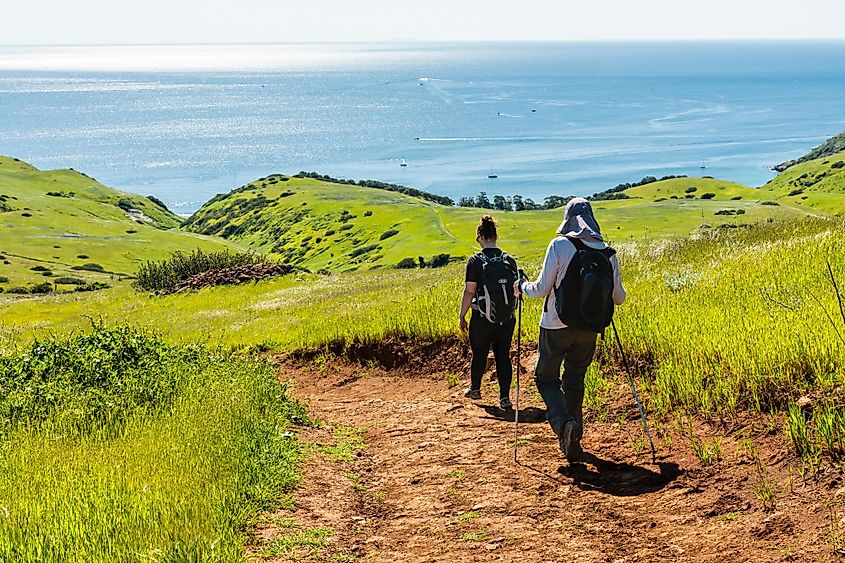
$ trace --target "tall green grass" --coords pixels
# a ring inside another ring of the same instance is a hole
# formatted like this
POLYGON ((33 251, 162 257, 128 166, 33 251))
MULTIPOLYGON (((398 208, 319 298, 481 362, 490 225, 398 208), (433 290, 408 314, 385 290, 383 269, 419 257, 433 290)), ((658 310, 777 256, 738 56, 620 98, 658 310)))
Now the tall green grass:
POLYGON ((42 562, 87 561, 245 561, 243 546, 247 530, 259 511, 281 500, 297 481, 298 444, 284 432, 293 420, 305 420, 303 409, 288 399, 270 364, 262 359, 229 355, 198 347, 173 347, 148 334, 129 329, 99 329, 68 339, 33 344, 28 350, 4 358, 0 374, 2 425, 0 432, 0 561, 42 562))

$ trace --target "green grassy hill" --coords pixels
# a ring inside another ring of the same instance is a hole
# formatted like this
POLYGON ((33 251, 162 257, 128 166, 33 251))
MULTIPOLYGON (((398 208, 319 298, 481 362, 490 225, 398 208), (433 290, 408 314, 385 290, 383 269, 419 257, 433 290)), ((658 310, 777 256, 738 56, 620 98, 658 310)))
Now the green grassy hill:
POLYGON ((775 199, 809 207, 817 210, 839 215, 845 212, 845 150, 836 153, 800 163, 789 168, 764 186, 761 190, 772 192, 775 199))
MULTIPOLYGON (((428 260, 434 255, 444 253, 458 258, 475 252, 475 228, 481 214, 490 213, 499 220, 501 245, 518 256, 532 258, 540 257, 562 219, 562 209, 514 212, 452 207, 384 190, 328 181, 277 175, 255 181, 207 203, 187 221, 185 227, 193 232, 224 237, 308 268, 338 271, 392 267, 404 259, 421 256, 428 260)), ((772 218, 786 218, 807 215, 807 211, 790 201, 769 205, 761 203, 774 198, 772 194, 730 182, 708 178, 675 178, 625 190, 630 199, 595 202, 596 215, 609 239, 616 242, 688 235, 704 226, 714 228, 750 224, 772 218)))
MULTIPOLYGON (((72 277, 85 281, 109 281, 116 275, 132 274, 140 261, 162 258, 177 250, 189 251, 198 247, 208 250, 237 247, 237 244, 177 230, 182 220, 162 205, 144 197, 114 190, 79 172, 72 170, 41 171, 26 163, 10 157, 0 157, 0 284, 0 289, 7 290, 13 287, 25 287, 62 278, 72 277)), ((74 285, 58 284, 61 289, 72 289, 74 285)))
POLYGON ((777 165, 772 169, 782 173, 791 167, 812 160, 821 159, 845 151, 845 131, 825 141, 821 146, 816 147, 806 154, 796 159, 787 161, 777 165))

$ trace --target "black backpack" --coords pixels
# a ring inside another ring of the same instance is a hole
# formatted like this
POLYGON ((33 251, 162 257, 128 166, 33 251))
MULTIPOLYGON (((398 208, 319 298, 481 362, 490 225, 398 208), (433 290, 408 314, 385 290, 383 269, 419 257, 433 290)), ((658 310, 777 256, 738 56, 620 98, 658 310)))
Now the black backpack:
POLYGON ((492 323, 501 324, 506 322, 512 318, 516 302, 513 288, 518 274, 509 261, 509 256, 503 252, 490 258, 482 252, 477 255, 482 263, 482 281, 477 290, 477 299, 476 303, 482 316, 492 323))
POLYGON ((614 278, 613 269, 610 259, 616 252, 610 247, 600 250, 592 249, 579 239, 567 238, 575 246, 576 252, 568 266, 561 284, 555 289, 556 311, 561 321, 568 326, 586 329, 600 333, 611 324, 614 308, 613 298, 614 278))

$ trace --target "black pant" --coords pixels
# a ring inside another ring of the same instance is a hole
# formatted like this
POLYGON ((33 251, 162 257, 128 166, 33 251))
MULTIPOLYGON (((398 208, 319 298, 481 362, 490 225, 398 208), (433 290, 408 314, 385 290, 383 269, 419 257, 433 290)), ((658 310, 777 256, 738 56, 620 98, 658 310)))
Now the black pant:
POLYGON ((500 325, 491 323, 484 318, 478 311, 473 310, 469 325, 469 338, 472 351, 471 378, 471 389, 479 391, 487 360, 487 355, 492 345, 495 360, 501 398, 508 397, 511 385, 513 369, 510 358, 510 350, 516 322, 515 318, 500 325))

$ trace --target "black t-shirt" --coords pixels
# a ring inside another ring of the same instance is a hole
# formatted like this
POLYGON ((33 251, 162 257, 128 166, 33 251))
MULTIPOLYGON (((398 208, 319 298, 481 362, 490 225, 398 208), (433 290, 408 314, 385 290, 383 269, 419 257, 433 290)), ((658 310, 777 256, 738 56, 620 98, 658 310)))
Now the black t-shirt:
MULTIPOLYGON (((470 257, 467 263, 466 270, 465 281, 470 282, 475 282, 480 286, 483 281, 483 263, 480 255, 482 251, 487 257, 491 258, 503 254, 502 250, 498 248, 484 248, 478 253, 470 257)), ((518 271, 517 263, 513 257, 508 254, 507 259, 514 272, 518 271)), ((475 300, 477 299, 477 288, 475 300)))

